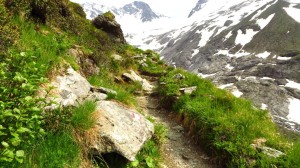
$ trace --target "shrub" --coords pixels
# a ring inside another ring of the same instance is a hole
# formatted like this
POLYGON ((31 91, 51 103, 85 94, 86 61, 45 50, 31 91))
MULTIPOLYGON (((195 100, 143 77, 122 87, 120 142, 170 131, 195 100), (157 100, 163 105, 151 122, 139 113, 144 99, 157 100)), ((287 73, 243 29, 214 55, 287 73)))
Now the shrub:
POLYGON ((73 11, 81 17, 85 19, 86 18, 86 14, 83 9, 79 4, 71 2, 72 3, 70 3, 73 10, 73 11))
POLYGON ((35 94, 40 84, 45 82, 45 78, 44 78, 46 67, 37 63, 37 58, 29 53, 22 52, 20 54, 12 52, 4 57, 0 57, 0 99, 0 143, 1 141, 0 150, 1 148, 0 157, 0 162, 11 162, 16 160, 21 163, 23 162, 24 153, 23 146, 32 138, 39 137, 44 131, 41 126, 42 122, 41 109, 43 99, 35 98, 35 94))
POLYGON ((110 11, 106 12, 103 14, 104 17, 110 21, 114 21, 115 17, 113 13, 110 11))

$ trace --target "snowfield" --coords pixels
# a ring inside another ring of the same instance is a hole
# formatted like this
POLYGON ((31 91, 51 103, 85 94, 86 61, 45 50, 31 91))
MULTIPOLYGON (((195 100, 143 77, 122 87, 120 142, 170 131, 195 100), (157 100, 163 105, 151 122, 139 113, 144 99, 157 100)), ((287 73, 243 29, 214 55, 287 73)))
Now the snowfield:
MULTIPOLYGON (((296 21, 300 23, 300 16, 299 12, 300 14, 300 9, 292 7, 295 5, 293 4, 291 4, 288 8, 284 8, 284 9, 288 14, 290 16, 296 21)), ((299 4, 300 2, 300 1, 296 0, 292 0, 288 2, 295 3, 299 4)))
POLYGON ((289 101, 290 102, 289 109, 289 115, 287 117, 288 119, 297 123, 300 124, 300 100, 295 98, 290 98, 289 101))

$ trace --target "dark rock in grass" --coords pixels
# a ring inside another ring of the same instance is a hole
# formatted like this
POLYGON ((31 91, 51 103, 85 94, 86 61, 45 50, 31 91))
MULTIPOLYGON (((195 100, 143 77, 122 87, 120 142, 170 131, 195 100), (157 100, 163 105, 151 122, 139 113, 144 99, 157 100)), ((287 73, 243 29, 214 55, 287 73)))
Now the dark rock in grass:
POLYGON ((96 113, 95 111, 96 120, 96 124, 94 128, 89 133, 95 138, 92 138, 90 144, 91 144, 90 148, 96 150, 99 155, 107 153, 117 153, 123 156, 129 160, 134 162, 136 154, 141 150, 143 145, 147 140, 151 138, 154 132, 154 128, 153 124, 135 110, 125 106, 119 103, 111 101, 103 101, 97 102, 96 113))
POLYGON ((91 87, 91 91, 93 92, 97 92, 107 94, 111 94, 115 95, 118 93, 115 91, 107 88, 101 87, 91 87))
POLYGON ((286 154, 284 154, 284 153, 280 151, 269 147, 257 145, 256 144, 252 144, 252 147, 256 148, 255 149, 260 151, 266 155, 270 157, 278 158, 279 157, 286 154))
POLYGON ((191 93, 197 89, 197 87, 195 86, 191 87, 185 88, 180 88, 179 91, 183 94, 193 94, 191 93))
POLYGON ((173 76, 173 79, 177 79, 180 80, 185 78, 185 76, 180 73, 176 74, 173 76))
POLYGON ((116 38, 116 40, 122 43, 126 43, 126 41, 124 37, 123 32, 119 23, 118 23, 112 18, 107 17, 104 15, 99 15, 94 19, 93 20, 93 25, 97 28, 102 30, 110 34, 116 38))

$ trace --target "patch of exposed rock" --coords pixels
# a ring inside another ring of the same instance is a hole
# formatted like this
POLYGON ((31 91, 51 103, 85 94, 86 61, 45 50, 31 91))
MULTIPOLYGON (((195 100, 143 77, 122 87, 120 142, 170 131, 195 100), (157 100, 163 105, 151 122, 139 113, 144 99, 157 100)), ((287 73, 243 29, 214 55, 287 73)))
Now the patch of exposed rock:
POLYGON ((154 87, 154 86, 150 84, 150 82, 145 79, 141 78, 135 71, 131 70, 129 71, 131 72, 122 74, 122 78, 126 81, 130 81, 137 82, 141 83, 142 87, 143 90, 147 93, 151 93, 154 87))
POLYGON ((111 101, 98 101, 97 104, 97 109, 95 116, 97 117, 96 122, 96 126, 92 129, 93 133, 91 134, 96 134, 96 136, 93 140, 91 146, 94 152, 94 155, 106 153, 110 153, 114 152, 119 154, 131 161, 134 161, 136 155, 142 147, 145 141, 152 137, 152 135, 154 132, 154 128, 153 124, 135 110, 127 107, 119 103, 111 101))
POLYGON ((100 73, 99 72, 99 68, 96 63, 90 56, 91 55, 86 54, 82 51, 82 47, 77 45, 73 45, 71 49, 68 50, 67 55, 69 57, 73 57, 76 61, 76 62, 79 66, 80 67, 80 71, 84 74, 88 76, 96 74, 100 73))
MULTIPOLYGON (((121 25, 115 21, 115 20, 108 17, 104 15, 99 15, 94 19, 93 20, 93 25, 97 28, 102 30, 108 33, 117 39, 115 40, 122 43, 126 43, 126 41, 124 37, 123 32, 121 28, 121 25)), ((113 15, 112 13, 111 15, 113 15)))
MULTIPOLYGON (((94 87, 82 76, 70 67, 66 71, 64 75, 60 75, 54 78, 54 79, 46 88, 52 88, 48 96, 45 88, 40 93, 41 98, 47 96, 46 100, 52 104, 45 109, 48 110, 52 110, 61 107, 74 106, 86 100, 97 101, 96 107, 96 111, 93 116, 96 118, 96 125, 91 129, 87 135, 91 135, 91 137, 86 137, 90 143, 89 147, 93 155, 97 155, 114 152, 119 154, 131 161, 135 160, 135 155, 140 151, 145 141, 152 137, 154 130, 154 126, 143 116, 137 112, 137 111, 119 103, 112 101, 105 101, 107 94, 117 94, 117 91, 102 87, 94 87)), ((137 76, 133 79, 140 79, 144 81, 141 77, 137 76)))

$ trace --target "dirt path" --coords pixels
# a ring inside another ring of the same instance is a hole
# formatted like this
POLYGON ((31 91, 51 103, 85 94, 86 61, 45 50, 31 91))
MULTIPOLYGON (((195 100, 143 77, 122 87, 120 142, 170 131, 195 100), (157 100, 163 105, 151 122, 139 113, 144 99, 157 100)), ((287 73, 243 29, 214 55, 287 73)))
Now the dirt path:
POLYGON ((173 117, 171 113, 163 109, 159 108, 159 103, 157 98, 149 96, 140 96, 137 100, 139 105, 142 109, 146 116, 152 116, 156 122, 164 124, 168 130, 168 134, 165 142, 162 147, 163 161, 162 168, 210 168, 217 167, 208 163, 209 158, 205 154, 205 153, 200 150, 198 146, 191 142, 191 138, 187 137, 186 133, 184 129, 181 125, 177 123, 175 118, 173 117))

